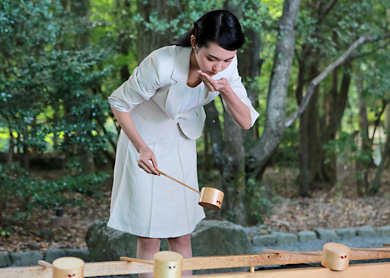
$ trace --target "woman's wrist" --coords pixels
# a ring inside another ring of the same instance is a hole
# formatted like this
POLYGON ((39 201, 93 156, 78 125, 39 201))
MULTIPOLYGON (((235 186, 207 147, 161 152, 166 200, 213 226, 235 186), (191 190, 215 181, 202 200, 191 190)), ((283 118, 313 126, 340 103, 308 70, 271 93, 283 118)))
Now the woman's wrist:
POLYGON ((140 142, 142 143, 137 144, 137 146, 135 146, 136 149, 138 153, 142 153, 141 152, 146 150, 150 147, 144 142, 140 142))

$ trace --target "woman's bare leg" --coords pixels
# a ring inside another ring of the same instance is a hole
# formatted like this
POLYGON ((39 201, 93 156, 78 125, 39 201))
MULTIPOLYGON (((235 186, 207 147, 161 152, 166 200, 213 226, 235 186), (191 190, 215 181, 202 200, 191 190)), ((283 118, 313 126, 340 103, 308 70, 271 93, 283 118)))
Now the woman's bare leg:
MULTIPOLYGON (((161 239, 155 238, 154 238, 137 237, 137 257, 138 259, 149 260, 153 260, 154 254, 158 252, 160 248, 161 239)), ((148 273, 146 274, 139 274, 139 277, 153 277, 152 273, 148 273)))
MULTIPOLYGON (((191 258, 192 256, 192 250, 191 246, 190 234, 174 238, 169 238, 167 239, 170 250, 176 252, 180 253, 184 258, 191 258)), ((191 270, 187 270, 182 273, 183 276, 192 275, 192 271, 191 270)))

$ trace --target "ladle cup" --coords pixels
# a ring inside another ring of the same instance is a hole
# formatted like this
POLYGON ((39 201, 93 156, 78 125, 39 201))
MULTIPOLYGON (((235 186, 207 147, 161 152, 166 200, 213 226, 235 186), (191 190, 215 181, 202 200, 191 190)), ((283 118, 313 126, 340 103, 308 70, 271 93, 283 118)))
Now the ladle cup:
POLYGON ((224 194, 223 192, 215 188, 207 187, 203 187, 200 192, 178 180, 166 174, 159 170, 158 171, 159 173, 180 184, 200 194, 200 197, 198 203, 201 206, 208 209, 215 210, 220 210, 222 205, 224 194))

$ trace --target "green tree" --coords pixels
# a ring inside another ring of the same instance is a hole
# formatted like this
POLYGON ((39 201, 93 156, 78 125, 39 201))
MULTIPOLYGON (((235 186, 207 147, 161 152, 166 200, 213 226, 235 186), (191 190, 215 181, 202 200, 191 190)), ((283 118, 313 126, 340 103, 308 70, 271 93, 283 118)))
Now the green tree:
MULTIPOLYGON (((74 14, 65 1, 3 1, 0 5, 0 81, 0 128, 9 134, 9 141, 7 161, 10 167, 19 162, 28 171, 31 156, 46 153, 52 145, 57 155, 65 157, 72 174, 67 182, 63 181, 64 188, 47 191, 51 184, 29 178, 28 172, 19 171, 5 171, 3 180, 8 180, 8 186, 1 189, 15 198, 26 198, 25 193, 30 192, 29 188, 33 188, 30 204, 49 202, 52 208, 53 194, 66 190, 66 183, 72 191, 71 183, 84 176, 77 176, 83 168, 79 154, 86 150, 95 154, 98 159, 99 153, 107 148, 107 139, 109 134, 104 134, 98 122, 106 122, 108 107, 106 100, 102 93, 94 88, 109 74, 109 69, 101 66, 107 55, 105 51, 90 47, 87 40, 79 45, 76 41, 85 39, 84 35, 78 36, 74 34, 84 34, 90 23, 88 19, 78 14, 74 14), (19 186, 11 186, 14 173, 22 181, 19 186)), ((89 179, 97 178, 99 174, 84 177, 87 186, 89 179)), ((1 194, 1 201, 7 200, 1 194)), ((23 208, 29 209, 29 204, 23 208)))
MULTIPOLYGON (((329 3, 318 1, 313 1, 313 5, 309 5, 303 10, 300 22, 302 32, 298 41, 302 42, 297 46, 297 59, 299 64, 298 81, 295 94, 298 104, 302 103, 304 89, 321 71, 329 63, 329 59, 334 60, 360 37, 368 35, 380 37, 385 33, 384 29, 377 26, 382 26, 384 17, 380 10, 381 1, 360 1, 352 3, 341 1, 333 1, 329 3)), ((360 48, 335 68, 329 77, 316 87, 307 107, 300 117, 300 165, 301 195, 308 195, 309 185, 314 188, 320 184, 327 185, 328 188, 334 184, 336 180, 337 157, 334 152, 329 152, 329 148, 323 148, 329 143, 336 139, 337 134, 341 129, 341 123, 348 101, 352 79, 351 72, 354 61, 360 57, 364 48, 360 48)))
POLYGON ((106 101, 101 93, 93 93, 93 89, 108 73, 108 69, 99 69, 98 65, 102 63, 107 54, 103 51, 86 46, 80 49, 72 42, 70 34, 82 28, 71 29, 80 18, 63 9, 58 1, 40 1, 38 2, 3 2, 1 7, 3 18, 1 25, 2 36, 0 40, 1 48, 1 95, 2 99, 0 113, 2 127, 8 130, 10 137, 8 162, 12 164, 14 152, 24 158, 24 168, 28 169, 28 158, 30 153, 41 153, 47 150, 48 145, 47 140, 51 137, 56 143, 55 148, 67 155, 74 154, 71 150, 76 144, 83 145, 89 150, 96 152, 105 148, 106 136, 101 134, 97 121, 105 121, 107 106, 106 101), (70 23, 70 27, 66 27, 70 23))

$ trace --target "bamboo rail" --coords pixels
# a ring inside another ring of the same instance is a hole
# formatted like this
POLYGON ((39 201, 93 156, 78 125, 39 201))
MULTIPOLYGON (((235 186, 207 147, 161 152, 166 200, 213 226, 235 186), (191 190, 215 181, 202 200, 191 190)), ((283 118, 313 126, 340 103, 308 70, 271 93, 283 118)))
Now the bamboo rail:
MULTIPOLYGON (((371 276, 372 273, 390 273, 390 263, 352 265, 346 270, 341 272, 337 272, 324 268, 319 268, 279 270, 267 270, 254 272, 255 266, 264 266, 309 263, 317 263, 321 261, 321 251, 311 251, 304 254, 294 253, 284 253, 278 254, 266 253, 247 255, 219 256, 210 256, 189 258, 183 260, 183 270, 193 270, 216 269, 248 267, 252 272, 244 273, 225 273, 224 277, 238 275, 244 277, 248 275, 253 275, 250 277, 265 277, 269 278, 274 277, 321 277, 316 274, 313 276, 313 271, 327 275, 332 275, 328 273, 353 273, 346 276, 339 276, 345 274, 337 274, 337 277, 387 277, 385 276, 371 276), (372 272, 370 275, 363 273, 367 272, 372 272), (290 276, 297 272, 297 276, 290 276), (305 272, 309 276, 303 276, 305 272), (282 276, 285 272, 287 276, 282 276), (313 253, 312 255, 307 253, 313 253)), ((119 275, 147 273, 153 271, 153 266, 142 262, 110 261, 112 262, 100 262, 86 263, 84 267, 84 277, 119 275)), ((0 278, 18 277, 19 278, 52 278, 52 269, 48 267, 38 265, 29 267, 11 267, 0 269, 0 278)), ((351 250, 350 260, 369 260, 390 258, 390 248, 375 248, 375 250, 367 249, 351 250)), ((213 274, 213 276, 220 276, 221 274, 213 274)), ((210 274, 202 277, 211 277, 210 274)), ((322 276, 325 277, 334 277, 332 276, 322 276)))

